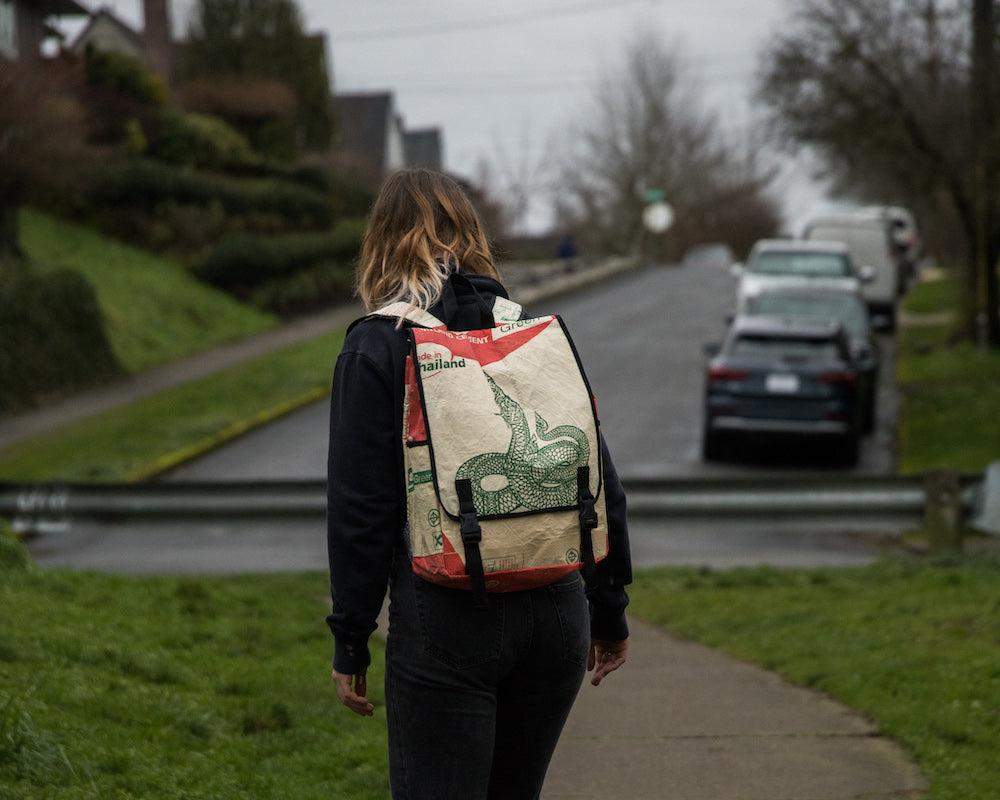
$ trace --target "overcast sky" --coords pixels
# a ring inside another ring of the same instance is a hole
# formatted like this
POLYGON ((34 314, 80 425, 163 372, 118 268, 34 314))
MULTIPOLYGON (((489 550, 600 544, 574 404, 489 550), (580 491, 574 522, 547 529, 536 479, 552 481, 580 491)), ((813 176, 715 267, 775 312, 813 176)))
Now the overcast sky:
MULTIPOLYGON (((440 126, 444 132, 446 167, 472 177, 481 158, 514 161, 541 155, 585 100, 596 75, 614 60, 636 28, 652 27, 683 48, 704 89, 705 101, 720 110, 727 132, 738 133, 756 114, 750 90, 758 52, 773 31, 779 29, 789 0, 508 0, 489 3, 478 0, 299 0, 309 29, 328 32, 335 87, 338 91, 393 89, 399 109, 409 127, 440 126)), ((822 189, 809 179, 805 165, 786 158, 776 188, 792 222, 823 205, 822 189)), ((140 0, 118 0, 108 3, 130 21, 139 22, 140 0)), ((181 30, 193 0, 174 0, 175 25, 181 30)))

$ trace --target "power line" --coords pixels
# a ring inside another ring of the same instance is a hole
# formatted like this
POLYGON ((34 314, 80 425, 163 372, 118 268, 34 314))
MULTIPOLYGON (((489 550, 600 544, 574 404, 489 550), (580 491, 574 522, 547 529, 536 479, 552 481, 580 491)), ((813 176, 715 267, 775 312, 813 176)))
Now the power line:
MULTIPOLYGON (((433 82, 432 83, 394 84, 392 90, 398 93, 417 94, 483 94, 504 93, 525 94, 536 93, 569 92, 590 89, 594 83, 583 80, 568 81, 491 83, 492 82, 474 83, 433 82)), ((752 73, 742 71, 716 74, 706 81, 707 88, 742 82, 752 77, 752 73)))
POLYGON ((441 34, 510 26, 545 19, 603 11, 615 10, 621 6, 643 3, 657 6, 663 0, 620 0, 616 3, 610 3, 606 0, 588 0, 553 8, 546 8, 512 14, 497 15, 483 19, 470 19, 448 22, 423 23, 393 28, 382 28, 360 29, 331 34, 331 40, 337 42, 353 42, 441 34))

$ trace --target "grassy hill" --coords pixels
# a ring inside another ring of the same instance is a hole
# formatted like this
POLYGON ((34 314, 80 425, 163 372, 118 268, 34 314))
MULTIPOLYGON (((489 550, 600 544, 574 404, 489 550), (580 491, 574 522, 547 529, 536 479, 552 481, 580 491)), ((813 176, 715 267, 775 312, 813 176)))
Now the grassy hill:
POLYGON ((94 285, 106 322, 107 335, 118 358, 128 371, 138 371, 231 341, 237 340, 276 325, 277 318, 240 303, 228 295, 199 282, 178 264, 106 237, 90 229, 54 218, 34 210, 24 210, 21 217, 21 242, 37 269, 70 269, 83 275, 94 285))

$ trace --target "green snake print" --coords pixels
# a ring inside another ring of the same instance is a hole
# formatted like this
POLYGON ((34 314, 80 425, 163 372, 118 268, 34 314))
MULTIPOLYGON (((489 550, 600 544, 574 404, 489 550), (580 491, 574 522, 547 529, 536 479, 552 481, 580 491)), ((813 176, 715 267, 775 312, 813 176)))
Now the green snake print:
POLYGON ((590 462, 590 446, 586 434, 580 429, 570 425, 559 426, 550 430, 547 421, 535 413, 535 431, 533 435, 522 407, 506 394, 490 377, 486 376, 502 418, 511 430, 511 441, 507 453, 487 453, 474 456, 461 465, 456 473, 456 480, 471 480, 476 509, 480 515, 508 514, 518 509, 536 510, 570 506, 577 501, 577 468, 590 462), (506 477, 506 485, 495 489, 483 488, 483 480, 496 476, 506 477), (539 440, 549 443, 539 447, 539 440))

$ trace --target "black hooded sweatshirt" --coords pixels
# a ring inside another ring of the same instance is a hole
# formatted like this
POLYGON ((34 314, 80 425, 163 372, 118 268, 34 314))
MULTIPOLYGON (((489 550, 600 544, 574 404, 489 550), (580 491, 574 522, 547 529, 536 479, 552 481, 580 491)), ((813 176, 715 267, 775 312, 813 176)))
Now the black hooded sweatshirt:
MULTIPOLYGON (((327 532, 333 612, 326 618, 335 640, 333 666, 339 673, 352 674, 363 671, 371 661, 367 641, 375 628, 387 587, 394 551, 397 557, 407 557, 403 533, 406 517, 406 498, 401 449, 402 429, 402 388, 408 344, 406 330, 397 330, 393 319, 370 317, 351 327, 335 366, 332 386, 328 467, 327 532)), ((629 635, 624 613, 629 600, 624 587, 632 580, 624 491, 602 437, 601 447, 609 529, 609 555, 597 565, 595 580, 586 587, 591 611, 591 632, 593 639, 622 640, 629 635)), ((459 307, 450 328, 470 331, 481 327, 479 305, 467 282, 453 281, 459 307)), ((508 297, 502 284, 485 276, 464 276, 491 305, 494 296, 508 297)), ((437 305, 429 311, 440 318, 443 310, 437 305)))

